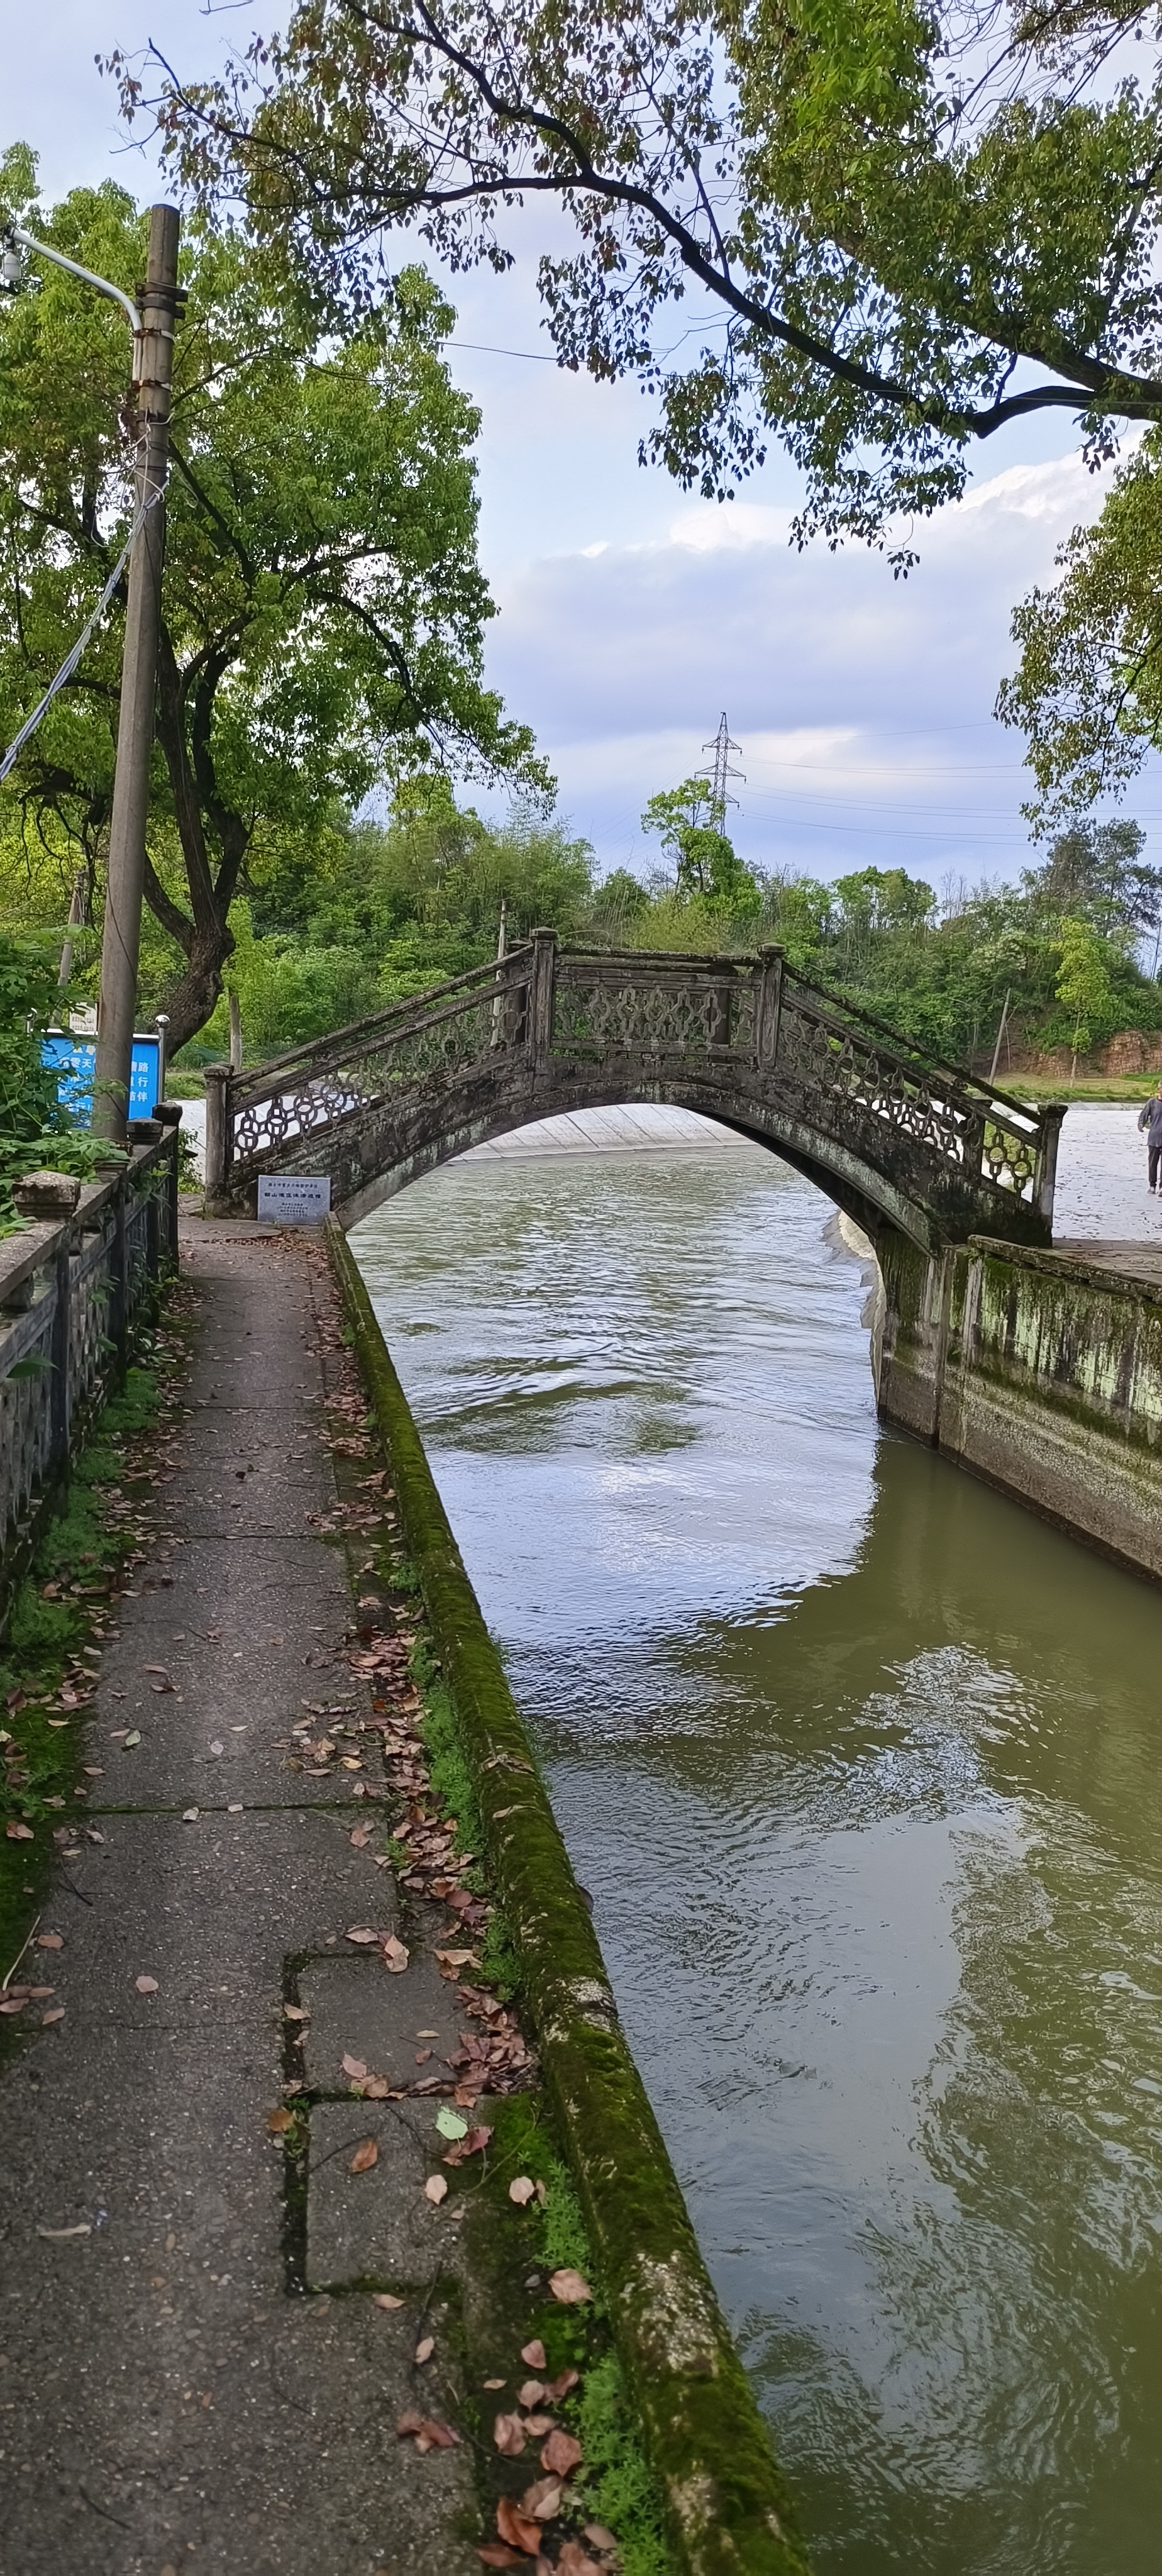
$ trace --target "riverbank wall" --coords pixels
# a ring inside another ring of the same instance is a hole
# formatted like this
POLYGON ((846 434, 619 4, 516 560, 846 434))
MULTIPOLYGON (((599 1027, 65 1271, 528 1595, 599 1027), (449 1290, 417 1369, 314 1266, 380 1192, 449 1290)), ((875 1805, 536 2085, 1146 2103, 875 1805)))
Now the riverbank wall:
POLYGON ((479 1811, 489 1874, 518 1966, 520 2004, 535 2038, 542 2076, 580 2198, 616 2345, 664 2503, 675 2564, 686 2576, 806 2576, 806 2563, 767 2435, 700 2253, 678 2182, 620 2023, 596 1933, 536 1766, 530 1742, 472 1587, 362 1277, 339 1224, 331 1218, 327 1234, 360 1368, 390 1467, 406 1552, 413 1565, 479 1811))
POLYGON ((1046 1251, 976 1235, 931 1257, 887 1227, 875 1246, 881 1272, 873 1328, 873 1365, 880 1414, 1140 1574, 1159 1574, 1160 1292, 1156 1257, 1144 1246, 1076 1245, 1046 1251))

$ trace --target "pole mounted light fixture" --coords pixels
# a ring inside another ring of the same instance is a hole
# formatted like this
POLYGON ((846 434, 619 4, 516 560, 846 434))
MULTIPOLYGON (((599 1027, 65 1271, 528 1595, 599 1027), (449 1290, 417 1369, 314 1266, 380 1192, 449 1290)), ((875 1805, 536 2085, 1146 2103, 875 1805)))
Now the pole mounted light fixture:
POLYGON ((0 290, 17 293, 25 282, 25 255, 33 252, 91 287, 123 310, 133 336, 133 382, 140 381, 142 318, 135 303, 120 287, 68 258, 54 248, 44 243, 13 222, 9 222, 0 233, 0 290))

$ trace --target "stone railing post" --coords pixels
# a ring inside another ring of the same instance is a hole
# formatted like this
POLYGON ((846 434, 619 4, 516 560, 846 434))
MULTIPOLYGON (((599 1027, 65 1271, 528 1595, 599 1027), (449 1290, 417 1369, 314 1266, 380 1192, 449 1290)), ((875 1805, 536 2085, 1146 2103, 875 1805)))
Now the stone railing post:
POLYGON ((1050 1102, 1040 1105, 1040 1136, 1035 1168, 1033 1194, 1034 1206, 1052 1231, 1056 1173, 1061 1127, 1068 1103, 1050 1102))
POLYGON ((758 950, 756 1013, 756 1051, 759 1068, 772 1066, 777 1055, 781 1008, 784 961, 784 952, 781 944, 767 943, 758 950))
POLYGON ((529 1054, 535 1064, 542 1063, 548 1056, 551 1040, 553 1016, 556 934, 551 928, 539 927, 532 932, 533 953, 530 975, 527 1041, 529 1054))
POLYGON ((232 1115, 230 1099, 231 1069, 225 1065, 210 1065, 205 1070, 205 1092, 207 1108, 205 1161, 206 1203, 209 1209, 224 1195, 230 1166, 232 1142, 232 1115))

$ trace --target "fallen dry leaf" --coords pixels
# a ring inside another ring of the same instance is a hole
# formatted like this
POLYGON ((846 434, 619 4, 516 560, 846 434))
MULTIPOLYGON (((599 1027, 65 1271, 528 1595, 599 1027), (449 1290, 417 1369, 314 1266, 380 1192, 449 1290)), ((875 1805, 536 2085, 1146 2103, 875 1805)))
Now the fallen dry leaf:
POLYGON ((414 2363, 421 2366, 429 2360, 435 2348, 435 2337, 426 2335, 417 2345, 414 2354, 414 2363))
POLYGON ((374 2168, 378 2164, 379 2150, 377 2141, 370 2137, 365 2139, 357 2146, 348 2166, 348 2171, 354 2175, 361 2174, 374 2168))
POLYGON ((293 2126, 293 2114, 284 2106, 279 2106, 269 2113, 267 2119, 267 2129, 269 2134, 277 2136, 286 2134, 293 2126))
POLYGON ((36 1947, 51 1951, 60 1951, 65 1946, 63 1936, 54 1931, 47 1931, 36 1935, 36 1947))
POLYGON ((566 2267, 556 2271, 549 2276, 548 2286, 554 2298, 561 2304, 581 2304, 591 2299, 592 2291, 582 2275, 576 2270, 566 2267))
POLYGON ((560 2480, 550 2476, 537 2481, 527 2489, 520 2499, 520 2510, 542 2522, 554 2518, 560 2507, 562 2491, 560 2480))
POLYGON ((552 2431, 545 2442, 540 2455, 542 2468, 559 2477, 566 2477, 578 2466, 582 2457, 582 2447, 575 2437, 558 2428, 552 2431))
POLYGON ((65 2017, 65 2007, 61 2006, 51 2009, 42 2015, 41 2026, 45 2027, 58 2022, 65 2017))
POLYGON ((564 2542, 557 2562, 557 2576, 601 2576, 601 2571, 576 2540, 571 2539, 564 2542))
POLYGON ((400 2310, 405 2304, 402 2298, 389 2294, 373 2294, 372 2303, 382 2310, 391 2312, 400 2310))
POLYGON ((508 2194, 510 2201, 522 2207, 535 2197, 536 2185, 529 2176, 518 2176, 510 2182, 508 2194))
POLYGON ((475 2553, 485 2566, 495 2568, 509 2568, 521 2565, 522 2553, 518 2553, 503 2543, 477 2544, 475 2553))
POLYGON ((524 2420, 524 2429, 531 2438, 539 2440, 554 2429, 552 2415, 536 2413, 527 2415, 524 2420))
POLYGON ((546 2383, 544 2394, 550 2404, 555 2403, 578 2383, 579 2374, 576 2368, 567 2366, 553 2381, 546 2383))
POLYGON ((365 1826, 359 1826, 350 1833, 349 1840, 351 1846, 357 1849, 364 1849, 371 1839, 371 1833, 369 1828, 365 1826))
POLYGON ((6 1827, 6 1836, 10 1839, 34 1839, 33 1830, 25 1824, 16 1822, 9 1822, 6 1827))
POLYGON ((540 2555, 542 2528, 538 2522, 521 2514, 516 2506, 508 2498, 502 2498, 496 2508, 497 2529, 501 2538, 534 2558, 540 2555))
POLYGON ((139 1975, 135 1980, 136 1991, 143 1995, 156 1993, 159 1989, 158 1980, 149 1975, 139 1975))
POLYGON ((55 2229, 38 2225, 36 2232, 39 2238, 49 2241, 61 2241, 90 2235, 92 2231, 90 2222, 82 2222, 65 2228, 55 2229))
POLYGON ((543 2342, 539 2339, 535 2339, 521 2348, 521 2360, 532 2369, 542 2371, 547 2367, 547 2356, 543 2342))
POLYGON ((438 2206, 447 2197, 448 2185, 446 2178, 441 2175, 432 2175, 427 2178, 424 2187, 425 2194, 429 2201, 438 2206))
POLYGON ((583 2527, 584 2537, 603 2553, 616 2549, 618 2545, 615 2534, 605 2526, 599 2523, 591 2523, 583 2527))
POLYGON ((309 2017, 308 2009, 299 2005, 286 2004, 284 2008, 284 2018, 297 2022, 305 2022, 309 2017))
POLYGON ((397 2434, 414 2438, 416 2450, 423 2453, 432 2448, 449 2448, 459 2443, 460 2435, 452 2428, 436 2420, 423 2417, 409 2410, 398 2420, 397 2434))
POLYGON ((394 1934, 383 1938, 381 1945, 385 1967, 392 1973, 402 1973, 409 1965, 409 1950, 394 1934))
POLYGON ((525 2427, 521 2417, 515 2413, 498 2414, 494 2420, 493 2441, 499 2453, 505 2457, 520 2457, 526 2446, 525 2427))
POLYGON ((526 2410, 539 2406, 545 2398, 546 2390, 543 2381, 531 2379, 522 2384, 517 2393, 517 2403, 526 2410))
POLYGON ((353 2079, 358 2080, 365 2078, 368 2072, 367 2064, 364 2060, 345 2054, 342 2058, 341 2063, 342 2071, 353 2079))
POLYGON ((344 1937, 353 1944, 364 1946, 376 1946, 381 1936, 372 1929, 365 1927, 354 1927, 347 1930, 344 1937))

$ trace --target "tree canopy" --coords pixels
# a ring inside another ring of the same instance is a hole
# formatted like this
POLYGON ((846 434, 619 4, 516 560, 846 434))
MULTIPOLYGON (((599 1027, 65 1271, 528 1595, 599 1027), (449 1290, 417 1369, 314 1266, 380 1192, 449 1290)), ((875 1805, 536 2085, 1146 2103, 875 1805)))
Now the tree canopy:
POLYGON ((725 811, 707 779, 696 776, 650 798, 640 820, 643 831, 659 834, 663 849, 672 852, 676 865, 676 893, 680 903, 699 899, 702 906, 731 919, 757 915, 762 905, 756 880, 737 855, 724 829, 725 811))
POLYGON ((1162 656, 1159 544, 1160 514, 1159 435, 1152 428, 1116 477, 1096 524, 1075 529, 1055 558, 1064 576, 1053 590, 1035 589, 1013 614, 1012 633, 1022 649, 1018 671, 1002 683, 995 709, 1002 722, 1024 730, 1038 795, 1022 808, 1038 834, 1093 806, 1102 795, 1120 795, 1160 739, 1162 656))
MULTIPOLYGON (((293 285, 235 231, 193 226, 182 245, 182 280, 189 301, 178 335, 147 881, 147 902, 183 961, 165 1000, 175 1048, 213 1011, 232 944, 230 905, 260 883, 277 847, 320 830, 338 801, 354 807, 375 783, 435 761, 549 790, 530 737, 481 684, 483 631, 494 610, 476 556, 475 409, 454 387, 438 352, 453 316, 421 270, 402 272, 389 311, 322 342, 293 285)), ((88 290, 48 267, 39 293, 18 296, 0 317, 5 363, 0 382, 0 587, 6 633, 0 645, 0 741, 11 738, 78 632, 116 561, 130 517, 129 453, 122 411, 128 368, 124 323, 88 290)), ((24 831, 84 857, 92 890, 103 858, 114 766, 123 594, 19 760, 3 795, 17 803, 24 831)), ((124 190, 82 188, 30 225, 71 257, 131 289, 143 266, 144 222, 124 190)), ((26 219, 36 178, 31 155, 17 147, 0 166, 0 199, 26 219)))
POLYGON ((547 197, 573 220, 576 251, 540 258, 539 288, 560 362, 604 378, 634 374, 659 397, 659 420, 642 445, 685 484, 722 496, 781 438, 803 470, 807 489, 795 532, 890 542, 899 568, 912 552, 887 526, 900 512, 927 513, 964 487, 969 449, 1021 415, 1054 408, 1083 423, 1092 454, 1112 454, 1119 420, 1157 419, 1154 104, 1138 47, 1154 18, 1140 0, 722 0, 481 0, 297 0, 283 30, 260 36, 224 82, 193 88, 167 67, 153 83, 115 56, 126 113, 152 112, 184 178, 209 209, 219 191, 240 193, 255 227, 334 309, 366 310, 391 290, 390 233, 411 225, 450 265, 511 263, 507 210, 547 197))

